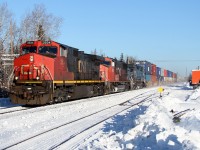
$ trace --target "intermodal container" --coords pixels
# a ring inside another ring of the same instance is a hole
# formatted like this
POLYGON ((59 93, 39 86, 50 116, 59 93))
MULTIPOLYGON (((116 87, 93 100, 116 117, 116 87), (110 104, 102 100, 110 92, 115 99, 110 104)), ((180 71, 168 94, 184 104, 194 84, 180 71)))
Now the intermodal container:
POLYGON ((151 63, 146 61, 145 66, 145 72, 147 75, 151 75, 152 71, 151 63))
POLYGON ((175 80, 177 83, 177 74, 175 72, 175 80))
POLYGON ((153 75, 151 76, 151 80, 154 84, 157 80, 157 76, 156 75, 153 75))
POLYGON ((173 78, 173 72, 171 72, 170 77, 173 78))
POLYGON ((173 72, 172 77, 175 78, 175 73, 174 74, 173 72))
POLYGON ((170 77, 173 78, 173 72, 170 72, 170 77))
POLYGON ((167 77, 172 77, 172 72, 168 70, 167 71, 167 77))
POLYGON ((167 77, 170 77, 170 72, 171 71, 167 70, 167 77))
POLYGON ((156 66, 157 65, 153 64, 150 66, 152 67, 151 72, 153 73, 150 73, 154 76, 156 76, 156 66))
POLYGON ((164 77, 168 77, 168 74, 166 69, 164 69, 164 77))
POLYGON ((156 67, 156 73, 157 77, 161 76, 161 68, 160 67, 156 67))
POLYGON ((173 73, 173 78, 177 78, 177 74, 175 73, 173 73))
POLYGON ((147 82, 151 81, 151 75, 145 75, 145 78, 147 82))
POLYGON ((144 71, 146 75, 151 75, 152 74, 152 70, 151 63, 147 61, 136 61, 137 66, 138 64, 143 65, 144 71))

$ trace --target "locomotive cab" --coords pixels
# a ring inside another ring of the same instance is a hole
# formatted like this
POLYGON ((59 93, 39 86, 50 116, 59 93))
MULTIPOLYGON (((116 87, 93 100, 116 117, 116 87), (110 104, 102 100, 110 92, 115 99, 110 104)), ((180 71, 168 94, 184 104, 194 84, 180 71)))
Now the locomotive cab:
POLYGON ((21 46, 20 53, 22 55, 30 53, 35 53, 43 55, 49 57, 47 56, 54 58, 58 55, 58 45, 57 45, 54 43, 50 41, 45 42, 39 41, 29 41, 27 42, 21 46))

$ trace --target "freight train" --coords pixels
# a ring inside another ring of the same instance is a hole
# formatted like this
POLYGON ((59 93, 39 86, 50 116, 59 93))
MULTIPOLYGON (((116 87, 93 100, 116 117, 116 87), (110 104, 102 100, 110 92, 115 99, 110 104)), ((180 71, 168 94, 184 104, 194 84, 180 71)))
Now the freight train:
POLYGON ((176 76, 169 75, 164 76, 164 70, 162 71, 153 64, 146 61, 135 61, 131 63, 126 63, 112 58, 89 54, 87 54, 73 47, 53 41, 28 41, 20 46, 20 56, 14 59, 14 70, 13 74, 14 78, 10 87, 10 93, 9 95, 12 103, 31 105, 39 105, 52 104, 58 102, 67 101, 73 99, 96 96, 129 90, 140 88, 142 88, 149 84, 152 84, 158 81, 160 82, 166 80, 175 80, 176 76))

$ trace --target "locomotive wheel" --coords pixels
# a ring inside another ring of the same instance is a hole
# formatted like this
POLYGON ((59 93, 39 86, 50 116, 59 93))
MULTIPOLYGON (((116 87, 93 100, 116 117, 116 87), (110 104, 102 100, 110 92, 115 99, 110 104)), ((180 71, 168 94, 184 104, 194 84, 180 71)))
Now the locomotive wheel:
POLYGON ((55 103, 54 100, 50 100, 52 101, 49 101, 50 106, 51 105, 55 103))
POLYGON ((58 97, 58 102, 63 102, 63 97, 58 97))
POLYGON ((98 91, 98 95, 100 96, 104 94, 104 86, 99 86, 98 91))
POLYGON ((105 96, 107 94, 109 94, 110 89, 108 88, 110 87, 106 86, 104 88, 104 92, 105 96))

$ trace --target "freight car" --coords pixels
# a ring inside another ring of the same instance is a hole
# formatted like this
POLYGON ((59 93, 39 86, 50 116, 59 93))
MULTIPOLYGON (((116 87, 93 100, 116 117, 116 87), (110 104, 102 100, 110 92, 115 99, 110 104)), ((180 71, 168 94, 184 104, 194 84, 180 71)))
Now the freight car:
POLYGON ((80 51, 76 48, 71 47, 54 41, 29 41, 21 45, 20 51, 21 55, 14 60, 14 78, 12 84, 10 88, 10 98, 12 103, 32 105, 39 105, 50 104, 58 102, 66 101, 70 99, 76 99, 86 97, 96 96, 100 95, 129 90, 135 87, 135 83, 131 82, 127 77, 127 64, 121 61, 115 59, 94 55, 86 54, 82 51, 80 51))
POLYGON ((195 90, 200 84, 200 70, 192 70, 192 72, 190 82, 190 86, 194 86, 193 87, 195 90))

